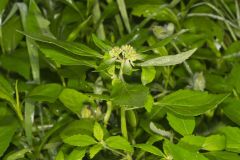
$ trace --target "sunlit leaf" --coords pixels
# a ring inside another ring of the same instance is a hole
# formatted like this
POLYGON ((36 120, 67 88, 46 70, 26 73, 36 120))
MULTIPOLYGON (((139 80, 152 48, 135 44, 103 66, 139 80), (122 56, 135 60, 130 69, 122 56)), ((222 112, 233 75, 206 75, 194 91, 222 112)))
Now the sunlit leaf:
POLYGON ((183 52, 175 55, 171 55, 159 57, 148 60, 146 60, 146 61, 139 64, 137 65, 144 66, 167 66, 179 64, 183 62, 191 56, 197 49, 196 48, 185 52, 183 52))
POLYGON ((225 99, 230 95, 223 94, 221 95, 209 94, 206 92, 195 91, 187 90, 179 90, 175 92, 166 96, 161 100, 154 104, 157 106, 163 106, 170 111, 179 115, 186 116, 194 116, 205 113, 207 111, 211 109, 213 109, 225 99))

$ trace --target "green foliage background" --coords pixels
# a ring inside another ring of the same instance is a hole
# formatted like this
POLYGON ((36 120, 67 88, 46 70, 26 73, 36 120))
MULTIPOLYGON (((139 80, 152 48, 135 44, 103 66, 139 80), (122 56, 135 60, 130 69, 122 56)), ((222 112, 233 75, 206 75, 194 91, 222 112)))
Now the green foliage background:
POLYGON ((0 0, 0 7, 0 158, 6 160, 78 160, 160 160, 239 160, 240 146, 240 71, 240 4, 239 0, 174 0, 170 1, 164 0, 0 0))

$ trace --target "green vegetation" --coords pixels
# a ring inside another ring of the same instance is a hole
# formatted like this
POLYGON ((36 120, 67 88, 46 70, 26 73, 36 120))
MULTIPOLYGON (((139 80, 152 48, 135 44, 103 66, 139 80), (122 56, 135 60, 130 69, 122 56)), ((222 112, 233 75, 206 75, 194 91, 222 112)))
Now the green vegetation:
POLYGON ((240 154, 240 47, 240 2, 236 0, 181 0, 66 0, 0 0, 0 151, 0 159, 7 160, 118 160, 240 160, 240 154))

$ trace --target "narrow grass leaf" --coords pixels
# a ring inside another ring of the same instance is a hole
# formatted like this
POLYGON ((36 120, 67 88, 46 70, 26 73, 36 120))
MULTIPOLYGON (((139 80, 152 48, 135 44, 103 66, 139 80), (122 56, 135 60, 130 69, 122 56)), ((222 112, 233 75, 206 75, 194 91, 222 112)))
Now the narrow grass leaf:
POLYGON ((29 145, 32 145, 33 139, 32 129, 34 121, 35 107, 34 103, 28 100, 25 101, 24 110, 24 126, 25 132, 27 139, 29 145))
POLYGON ((90 59, 86 59, 83 57, 75 57, 71 55, 66 52, 62 51, 62 50, 57 48, 51 47, 45 45, 41 45, 40 47, 40 51, 48 58, 54 61, 57 65, 57 66, 64 65, 68 65, 66 66, 73 65, 86 66, 95 68, 96 66, 95 61, 94 61, 90 59))
POLYGON ((118 5, 122 18, 128 32, 130 33, 131 31, 131 29, 128 16, 126 7, 125 2, 124 0, 117 0, 118 5))
POLYGON ((101 13, 100 6, 100 2, 99 0, 95 0, 95 2, 93 8, 93 15, 92 13, 93 17, 93 20, 95 25, 97 25, 97 34, 100 39, 105 40, 106 37, 103 23, 101 21, 101 13))
POLYGON ((98 58, 102 58, 102 55, 97 52, 94 50, 83 44, 75 43, 71 42, 67 42, 59 40, 57 40, 51 37, 46 36, 36 33, 32 33, 22 32, 22 34, 23 34, 34 40, 50 44, 52 44, 59 47, 64 49, 74 54, 82 56, 98 58))

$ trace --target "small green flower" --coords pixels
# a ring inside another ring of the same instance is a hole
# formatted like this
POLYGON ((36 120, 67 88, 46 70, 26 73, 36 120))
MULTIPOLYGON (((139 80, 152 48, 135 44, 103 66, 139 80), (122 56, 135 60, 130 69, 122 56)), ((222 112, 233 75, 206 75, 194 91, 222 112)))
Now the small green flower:
POLYGON ((132 46, 128 45, 123 45, 121 48, 123 56, 127 59, 131 61, 134 61, 138 59, 138 57, 136 51, 132 46))
POLYGON ((109 51, 109 55, 113 58, 116 58, 121 61, 129 61, 131 65, 133 65, 133 61, 135 61, 142 58, 140 57, 139 53, 138 55, 136 51, 132 46, 128 45, 124 45, 120 47, 114 47, 109 51))
POLYGON ((110 56, 113 57, 118 57, 121 53, 122 51, 120 47, 113 47, 109 52, 110 56))

